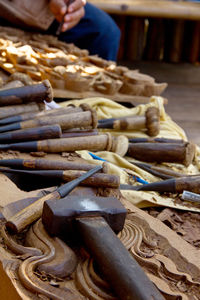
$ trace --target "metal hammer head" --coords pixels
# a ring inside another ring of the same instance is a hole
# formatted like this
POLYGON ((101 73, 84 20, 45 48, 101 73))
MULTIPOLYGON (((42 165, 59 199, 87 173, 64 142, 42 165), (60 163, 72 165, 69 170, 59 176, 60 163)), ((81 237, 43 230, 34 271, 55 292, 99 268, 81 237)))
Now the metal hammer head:
POLYGON ((67 196, 67 197, 57 200, 52 199, 48 200, 44 203, 42 218, 43 223, 46 229, 50 235, 63 236, 68 239, 68 237, 73 236, 76 224, 76 218, 93 217, 102 216, 107 222, 113 230, 113 231, 118 232, 122 230, 123 228, 127 211, 117 198, 113 197, 97 197, 85 196, 81 197, 73 196, 67 196))

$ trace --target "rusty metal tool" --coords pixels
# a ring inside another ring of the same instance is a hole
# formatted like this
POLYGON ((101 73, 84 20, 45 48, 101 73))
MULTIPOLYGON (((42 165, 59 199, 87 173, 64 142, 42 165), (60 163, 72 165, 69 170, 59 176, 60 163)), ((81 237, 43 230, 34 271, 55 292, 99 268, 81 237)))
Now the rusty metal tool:
POLYGON ((126 214, 126 210, 119 200, 114 197, 84 197, 68 196, 58 201, 52 200, 45 201, 42 216, 43 224, 50 235, 63 237, 65 240, 75 236, 78 240, 81 238, 97 263, 100 270, 111 285, 117 296, 123 300, 147 300, 151 299, 158 300, 165 300, 152 282, 148 278, 142 269, 121 242, 115 233, 121 231, 124 225, 126 214))
POLYGON ((38 84, 30 85, 29 85, 21 87, 4 90, 0 90, 0 106, 5 106, 9 105, 25 103, 36 102, 41 102, 45 101, 50 102, 53 100, 53 93, 51 85, 49 81, 50 80, 45 80, 38 84))
POLYGON ((51 199, 57 200, 66 196, 67 195, 84 180, 97 172, 102 169, 102 166, 97 166, 85 173, 80 177, 75 179, 74 180, 63 185, 56 189, 55 191, 40 198, 36 201, 23 209, 16 214, 11 217, 12 218, 7 219, 6 225, 7 229, 11 230, 13 233, 17 233, 22 231, 24 229, 29 225, 41 217, 43 205, 46 200, 51 199))

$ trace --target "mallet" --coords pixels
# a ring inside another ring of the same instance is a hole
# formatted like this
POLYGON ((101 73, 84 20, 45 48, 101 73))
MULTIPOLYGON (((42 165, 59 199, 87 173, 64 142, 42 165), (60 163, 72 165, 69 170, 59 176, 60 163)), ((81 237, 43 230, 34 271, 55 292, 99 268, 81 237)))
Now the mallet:
POLYGON ((114 232, 118 232, 122 230, 124 225, 126 214, 126 210, 120 202, 116 198, 112 197, 108 198, 104 197, 83 197, 69 196, 57 201, 53 200, 49 200, 44 203, 42 218, 43 224, 50 235, 63 237, 65 240, 75 236, 78 239, 77 233, 79 233, 86 246, 98 264, 100 270, 111 285, 119 298, 125 300, 144 300, 155 299, 164 300, 164 298, 148 278, 139 265, 124 246, 114 232))
POLYGON ((35 102, 41 102, 45 101, 50 102, 53 100, 53 93, 51 85, 49 81, 50 80, 45 80, 38 84, 24 86, 16 88, 13 88, 5 90, 1 90, 0 93, 0 106, 4 106, 16 104, 35 102))
POLYGON ((160 121, 159 110, 155 107, 151 107, 149 108, 148 108, 145 114, 145 116, 130 116, 118 118, 107 119, 98 121, 98 128, 109 128, 117 130, 136 130, 147 129, 147 134, 151 136, 155 136, 159 133, 160 127, 160 121))

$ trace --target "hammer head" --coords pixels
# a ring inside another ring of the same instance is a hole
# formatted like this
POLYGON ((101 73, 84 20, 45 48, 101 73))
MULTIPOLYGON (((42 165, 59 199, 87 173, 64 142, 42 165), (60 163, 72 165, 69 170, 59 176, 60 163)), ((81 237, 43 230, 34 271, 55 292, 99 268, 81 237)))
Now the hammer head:
POLYGON ((97 197, 85 196, 81 197, 73 196, 67 196, 67 197, 57 200, 52 199, 45 202, 43 208, 42 221, 46 229, 50 235, 61 236, 65 237, 67 239, 73 236, 76 229, 77 218, 92 217, 90 218, 100 216, 104 218, 110 226, 116 233, 122 230, 123 228, 127 211, 117 198, 113 197, 97 197))

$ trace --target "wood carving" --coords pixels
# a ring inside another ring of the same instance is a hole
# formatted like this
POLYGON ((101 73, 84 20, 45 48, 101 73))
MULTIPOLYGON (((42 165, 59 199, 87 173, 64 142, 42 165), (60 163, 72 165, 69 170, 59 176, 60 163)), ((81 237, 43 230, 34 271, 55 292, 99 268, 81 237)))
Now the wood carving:
MULTIPOLYGON (((96 56, 89 56, 87 50, 82 50, 76 47, 72 44, 67 44, 58 40, 57 37, 26 33, 16 29, 13 34, 9 28, 1 27, 0 40, 0 68, 11 75, 8 81, 17 81, 18 86, 20 81, 25 85, 47 79, 51 82, 52 87, 54 88, 55 96, 59 97, 67 95, 68 98, 87 97, 91 94, 93 96, 105 95, 114 99, 121 101, 125 97, 131 101, 131 96, 142 97, 143 100, 153 95, 159 95, 166 89, 167 83, 156 83, 154 78, 140 73, 136 70, 130 70, 126 67, 118 66, 113 61, 107 61, 96 56)), ((6 85, 8 82, 4 82, 6 85)))
MULTIPOLYGON (((53 239, 48 236, 43 227, 40 219, 35 225, 31 226, 29 230, 23 238, 23 245, 15 240, 17 236, 13 237, 8 234, 2 226, 1 232, 5 245, 15 253, 17 260, 14 265, 15 275, 18 269, 20 283, 34 295, 40 294, 52 299, 91 299, 100 300, 107 299, 111 300, 118 299, 112 293, 111 289, 98 272, 94 261, 84 249, 80 247, 76 256, 73 250, 57 238, 53 239)), ((153 218, 146 213, 136 208, 128 213, 125 226, 119 237, 130 252, 142 267, 146 273, 163 294, 166 299, 199 299, 200 279, 200 265, 199 261, 200 253, 187 243, 182 240, 179 246, 179 237, 158 220, 153 218), (168 241, 173 238, 177 238, 177 242, 172 245, 168 241), (160 228, 155 230, 156 222, 160 223, 160 228), (188 254, 183 255, 183 245, 188 254), (199 262, 195 264, 195 259, 199 262)), ((134 206, 128 204, 129 209, 134 206)))

